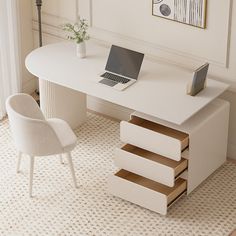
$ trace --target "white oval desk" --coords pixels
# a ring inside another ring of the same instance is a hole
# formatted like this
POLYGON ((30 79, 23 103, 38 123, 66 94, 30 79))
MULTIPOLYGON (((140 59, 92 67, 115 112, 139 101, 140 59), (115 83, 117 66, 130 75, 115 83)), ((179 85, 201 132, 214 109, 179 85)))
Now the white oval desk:
POLYGON ((26 59, 26 66, 30 72, 40 78, 40 87, 41 107, 46 116, 64 118, 72 127, 76 127, 86 119, 86 94, 91 95, 136 111, 133 115, 134 123, 121 121, 121 140, 133 148, 117 150, 116 163, 122 170, 108 179, 108 191, 112 194, 162 214, 166 214, 168 206, 179 199, 179 196, 185 193, 189 194, 203 181, 220 166, 226 161, 229 112, 229 103, 216 98, 228 88, 227 84, 208 79, 207 87, 196 96, 192 97, 186 94, 186 86, 192 78, 192 74, 176 67, 151 61, 145 59, 142 66, 138 81, 130 87, 123 91, 118 91, 106 86, 97 83, 99 73, 104 70, 109 50, 92 42, 87 45, 88 53, 85 59, 76 58, 75 45, 71 43, 61 43, 45 46, 30 53, 26 59), (184 132, 188 140, 186 150, 182 150, 179 140, 173 138, 154 131, 160 125, 177 134, 184 132), (173 168, 167 167, 170 160, 187 162, 180 176, 175 176, 173 168), (158 158, 153 161, 142 157, 145 153, 153 157, 157 154, 163 156, 164 162, 158 163, 158 158), (164 185, 172 186, 167 196, 161 192, 164 185), (154 181, 160 191, 148 188, 150 181, 154 181), (138 179, 147 183, 147 187, 134 181, 138 179), (139 153, 131 153, 136 149, 139 153), (135 120, 142 121, 135 124, 135 120), (175 188, 181 181, 181 185, 175 188))
POLYGON ((86 105, 86 94, 91 95, 122 106, 177 124, 181 124, 187 120, 222 93, 228 88, 227 84, 208 79, 207 86, 204 90, 194 97, 186 95, 186 88, 187 84, 192 78, 192 73, 186 71, 177 67, 151 61, 144 59, 140 74, 137 82, 123 91, 117 91, 107 86, 95 82, 99 79, 98 74, 104 70, 109 52, 109 49, 92 42, 87 43, 87 57, 83 59, 76 57, 76 51, 75 44, 71 43, 60 43, 48 45, 37 49, 31 52, 26 59, 26 66, 29 71, 40 79, 40 91, 41 107, 46 116, 63 118, 73 127, 77 126, 85 119, 86 105))

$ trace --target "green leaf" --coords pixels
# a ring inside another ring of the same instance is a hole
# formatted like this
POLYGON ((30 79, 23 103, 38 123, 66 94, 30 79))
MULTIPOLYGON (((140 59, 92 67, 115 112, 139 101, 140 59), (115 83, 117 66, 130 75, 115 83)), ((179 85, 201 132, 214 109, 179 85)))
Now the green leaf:
POLYGON ((80 43, 84 41, 84 40, 88 40, 90 38, 87 32, 89 26, 88 25, 86 19, 83 19, 79 18, 78 22, 73 23, 75 24, 67 23, 61 26, 63 30, 70 33, 67 37, 68 39, 76 41, 76 43, 80 43))

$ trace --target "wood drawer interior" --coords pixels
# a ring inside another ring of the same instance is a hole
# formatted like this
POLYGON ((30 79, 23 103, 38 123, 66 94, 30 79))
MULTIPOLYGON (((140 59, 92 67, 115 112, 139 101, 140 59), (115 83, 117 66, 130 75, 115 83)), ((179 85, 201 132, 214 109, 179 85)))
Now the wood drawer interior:
POLYGON ((151 121, 146 120, 136 116, 132 116, 132 119, 128 122, 138 126, 151 130, 159 133, 173 138, 179 140, 181 143, 181 150, 183 150, 187 147, 188 147, 189 142, 189 138, 188 134, 181 131, 176 130, 159 124, 155 123, 151 121))
POLYGON ((178 178, 175 182, 175 186, 173 187, 169 187, 154 181, 141 176, 127 171, 122 169, 118 172, 115 175, 126 180, 134 183, 149 189, 153 190, 162 194, 166 196, 167 200, 167 205, 169 205, 184 192, 187 188, 187 181, 181 178, 178 178))
POLYGON ((169 167, 173 169, 174 171, 174 176, 178 176, 181 173, 187 168, 188 164, 188 160, 187 160, 183 158, 179 161, 175 161, 173 160, 160 155, 132 145, 128 144, 127 144, 121 148, 123 150, 141 157, 151 161, 157 162, 158 163, 169 167))

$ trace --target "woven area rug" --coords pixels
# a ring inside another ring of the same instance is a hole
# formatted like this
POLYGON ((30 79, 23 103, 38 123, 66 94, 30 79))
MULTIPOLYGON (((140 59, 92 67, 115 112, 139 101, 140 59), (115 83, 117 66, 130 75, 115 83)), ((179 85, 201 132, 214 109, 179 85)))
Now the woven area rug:
POLYGON ((191 194, 182 198, 170 208, 167 216, 163 216, 113 196, 107 194, 107 177, 118 169, 113 165, 113 156, 114 148, 121 144, 119 140, 119 123, 101 116, 89 113, 87 122, 75 131, 78 137, 78 145, 72 154, 78 181, 80 186, 77 190, 73 186, 68 165, 61 165, 58 156, 36 158, 33 191, 34 198, 28 198, 28 182, 29 178, 28 157, 24 156, 20 174, 16 174, 16 152, 11 137, 7 120, 0 123, 0 236, 6 236, 36 235, 61 236, 69 235, 84 236, 119 236, 139 236, 143 235, 148 236, 168 235, 179 236, 204 236, 227 236, 236 228, 236 165, 228 162, 218 170, 191 194))

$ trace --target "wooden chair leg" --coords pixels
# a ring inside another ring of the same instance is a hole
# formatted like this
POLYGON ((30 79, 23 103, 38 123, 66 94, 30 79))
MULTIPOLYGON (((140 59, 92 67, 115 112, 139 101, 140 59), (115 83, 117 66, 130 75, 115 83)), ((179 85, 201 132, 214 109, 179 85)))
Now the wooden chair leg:
POLYGON ((34 156, 30 156, 30 172, 29 187, 29 196, 32 197, 32 191, 33 183, 33 179, 34 165, 34 156))
POLYGON ((67 153, 68 162, 72 176, 72 177, 74 184, 75 188, 77 188, 77 184, 76 179, 74 168, 72 160, 71 153, 67 153))
POLYGON ((20 171, 20 167, 22 154, 19 150, 18 155, 17 165, 16 172, 19 173, 20 171))

